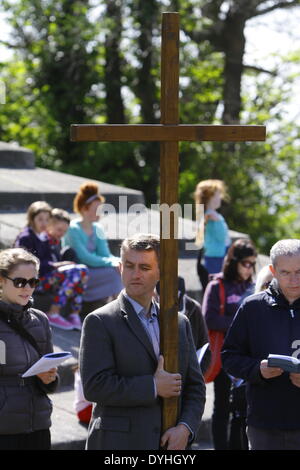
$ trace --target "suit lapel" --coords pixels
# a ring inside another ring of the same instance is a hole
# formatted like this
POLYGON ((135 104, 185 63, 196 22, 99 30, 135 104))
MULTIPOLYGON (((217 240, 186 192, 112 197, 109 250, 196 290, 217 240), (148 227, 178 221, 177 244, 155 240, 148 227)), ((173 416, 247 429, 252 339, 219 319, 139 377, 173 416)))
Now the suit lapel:
POLYGON ((153 348, 152 343, 149 337, 130 302, 126 299, 122 292, 119 297, 120 309, 124 320, 133 333, 143 345, 152 358, 157 362, 157 359, 153 348))

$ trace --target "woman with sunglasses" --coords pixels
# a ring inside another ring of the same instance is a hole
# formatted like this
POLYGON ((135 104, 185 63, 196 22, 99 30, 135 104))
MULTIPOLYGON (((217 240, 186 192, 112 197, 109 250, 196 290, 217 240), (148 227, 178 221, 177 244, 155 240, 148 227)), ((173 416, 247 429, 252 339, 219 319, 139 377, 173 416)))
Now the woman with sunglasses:
MULTIPOLYGON (((252 278, 255 268, 257 253, 253 243, 248 239, 238 239, 230 247, 224 260, 222 272, 215 276, 213 280, 209 282, 204 294, 202 309, 209 330, 221 331, 225 335, 230 325, 242 299, 253 283, 252 278), (225 300, 224 315, 220 315, 220 278, 225 292, 225 300)), ((212 433, 215 450, 224 450, 228 449, 228 429, 230 409, 230 398, 231 380, 222 368, 214 380, 214 406, 212 420, 212 433)))
POLYGON ((50 450, 50 431, 52 406, 47 394, 54 391, 57 385, 57 380, 56 368, 32 377, 22 378, 22 374, 27 370, 43 355, 53 351, 50 328, 47 316, 40 311, 32 308, 31 297, 38 282, 39 260, 32 254, 21 248, 11 248, 0 252, 0 450, 50 450))

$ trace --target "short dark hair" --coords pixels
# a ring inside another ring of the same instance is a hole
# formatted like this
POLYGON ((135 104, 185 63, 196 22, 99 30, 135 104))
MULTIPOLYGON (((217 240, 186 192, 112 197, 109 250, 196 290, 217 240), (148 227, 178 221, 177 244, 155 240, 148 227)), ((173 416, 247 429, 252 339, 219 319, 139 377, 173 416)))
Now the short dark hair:
MULTIPOLYGON (((239 239, 233 242, 229 249, 224 261, 223 267, 223 271, 224 279, 227 280, 233 281, 238 279, 238 271, 237 267, 239 262, 248 257, 253 256, 257 256, 257 252, 255 247, 253 243, 250 239, 239 239)), ((251 280, 251 277, 248 279, 251 280)))
POLYGON ((134 235, 123 240, 120 251, 121 257, 125 250, 131 249, 139 251, 149 251, 153 250, 156 254, 159 262, 160 256, 160 240, 157 235, 149 234, 139 233, 134 235))

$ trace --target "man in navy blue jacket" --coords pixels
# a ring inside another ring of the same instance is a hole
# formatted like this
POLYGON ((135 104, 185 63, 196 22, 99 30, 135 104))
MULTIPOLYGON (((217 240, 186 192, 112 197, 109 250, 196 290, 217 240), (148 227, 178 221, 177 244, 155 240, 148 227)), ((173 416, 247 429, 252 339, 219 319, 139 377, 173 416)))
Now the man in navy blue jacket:
POLYGON ((296 239, 278 241, 272 248, 270 253, 271 263, 270 268, 274 277, 269 289, 258 294, 252 295, 246 299, 239 309, 226 336, 222 352, 223 368, 230 374, 236 377, 243 378, 247 383, 248 415, 247 419, 248 427, 247 432, 251 448, 255 450, 269 450, 300 449, 300 374, 284 372, 282 369, 268 366, 267 358, 269 354, 281 354, 300 358, 300 240, 296 239))

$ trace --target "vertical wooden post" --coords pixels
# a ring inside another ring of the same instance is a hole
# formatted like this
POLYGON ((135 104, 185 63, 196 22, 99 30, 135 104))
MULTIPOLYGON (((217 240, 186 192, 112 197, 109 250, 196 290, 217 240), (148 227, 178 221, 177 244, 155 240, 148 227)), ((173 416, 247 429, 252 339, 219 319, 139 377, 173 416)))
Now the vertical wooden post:
MULTIPOLYGON (((164 357, 166 370, 173 373, 178 372, 178 241, 177 237, 178 217, 176 211, 161 211, 160 216, 161 256, 160 265, 160 322, 161 350, 164 357), (170 238, 165 238, 164 228, 170 226, 170 238), (170 220, 167 220, 170 215, 170 220)), ((178 91, 179 87, 179 13, 164 13, 162 20, 162 47, 161 70, 161 124, 179 124, 179 119, 178 91)), ((160 205, 166 205, 171 209, 174 204, 178 205, 178 174, 179 164, 178 141, 161 142, 160 161, 160 205)), ((178 407, 178 399, 176 398, 164 399, 163 406, 163 420, 162 427, 164 431, 176 424, 178 407)))

